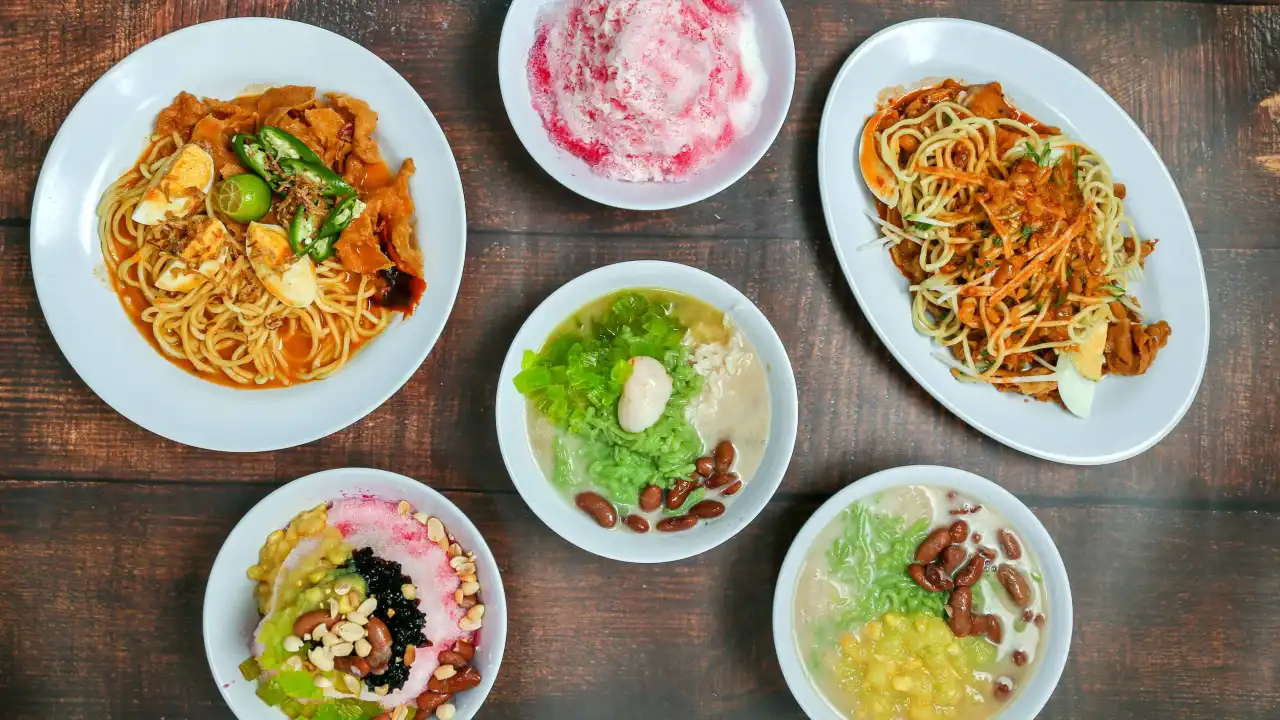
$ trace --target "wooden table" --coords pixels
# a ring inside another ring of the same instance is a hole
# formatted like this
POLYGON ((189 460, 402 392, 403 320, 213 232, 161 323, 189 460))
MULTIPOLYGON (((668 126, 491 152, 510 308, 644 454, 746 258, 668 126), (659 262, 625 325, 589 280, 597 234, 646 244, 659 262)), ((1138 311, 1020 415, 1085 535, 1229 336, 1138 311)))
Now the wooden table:
POLYGON ((1076 611, 1071 659, 1044 718, 1275 718, 1280 711, 1280 357, 1276 308, 1280 278, 1280 9, 1232 4, 1151 2, 788 0, 800 67, 791 117, 768 156, 741 182, 707 202, 664 214, 615 211, 577 197, 545 175, 520 146, 504 114, 496 83, 497 42, 507 2, 477 0, 240 0, 232 2, 92 0, 0 4, 0 426, 0 712, 6 718, 229 718, 210 676, 200 640, 201 597, 213 557, 230 528, 254 503, 283 482, 325 468, 366 465, 408 474, 443 490, 477 522, 498 556, 511 605, 507 659, 482 715, 486 718, 800 717, 781 677, 772 644, 769 603, 782 556, 803 521, 831 493, 869 472, 908 463, 960 466, 999 481, 1033 507, 1057 540, 1071 575, 1076 611), (179 446, 143 431, 104 405, 72 372, 44 325, 29 271, 28 220, 33 187, 47 146, 70 108, 90 84, 126 54, 173 29, 232 13, 284 16, 324 26, 373 49, 415 85, 442 123, 461 166, 471 224, 464 283, 448 328, 432 355, 403 390, 356 426, 308 446, 262 455, 224 455, 179 446), (873 335, 840 274, 822 218, 816 180, 816 141, 822 104, 839 65, 866 36, 894 22, 929 13, 968 17, 1013 30, 1063 56, 1101 84, 1150 136, 1177 182, 1199 233, 1211 295, 1213 344, 1208 375, 1188 416, 1166 440, 1136 459, 1095 469, 1055 465, 1011 451, 967 427, 916 386, 873 335), (740 287, 771 318, 791 353, 801 393, 801 428, 791 469, 773 503, 738 539, 690 561, 647 568, 610 562, 575 549, 539 522, 514 492, 498 454, 491 403, 502 356, 526 314, 560 284, 601 264, 656 257, 701 266, 740 287))

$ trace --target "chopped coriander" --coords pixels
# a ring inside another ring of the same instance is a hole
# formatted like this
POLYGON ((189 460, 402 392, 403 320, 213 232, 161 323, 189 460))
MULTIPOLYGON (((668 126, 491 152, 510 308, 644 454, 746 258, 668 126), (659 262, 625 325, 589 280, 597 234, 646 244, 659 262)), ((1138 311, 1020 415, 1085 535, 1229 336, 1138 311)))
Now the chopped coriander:
POLYGON ((922 222, 916 222, 912 223, 914 228, 917 232, 923 232, 928 230, 931 228, 930 224, 922 222))
POLYGON ((1104 284, 1099 286, 1099 289, 1106 290, 1116 297, 1120 297, 1125 295, 1126 291, 1122 288, 1114 284, 1104 284))
POLYGON ((1038 231, 1039 228, 1029 225, 1024 225, 1021 230, 1021 233, 1024 240, 1029 240, 1032 234, 1038 231))
POLYGON ((997 237, 996 238, 993 242, 994 245, 998 247, 1002 245, 1003 243, 1003 238, 997 237))
POLYGON ((1038 166, 1043 167, 1049 166, 1052 154, 1050 144, 1046 141, 1038 151, 1029 140, 1024 142, 1026 155, 1034 160, 1038 166))

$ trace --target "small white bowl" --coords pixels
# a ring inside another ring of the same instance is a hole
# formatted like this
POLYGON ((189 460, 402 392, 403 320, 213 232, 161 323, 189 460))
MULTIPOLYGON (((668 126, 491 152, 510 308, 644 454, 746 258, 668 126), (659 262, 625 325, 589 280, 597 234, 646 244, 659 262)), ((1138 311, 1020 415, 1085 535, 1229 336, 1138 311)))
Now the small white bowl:
POLYGON ((875 473, 849 485, 822 505, 805 524, 791 545, 780 571, 774 595, 773 616, 774 643, 784 677, 792 693, 808 716, 816 720, 843 720, 815 688, 804 667, 794 636, 794 595, 805 558, 815 539, 844 509, 856 502, 891 488, 915 485, 929 485, 952 489, 996 511, 1009 521, 1024 545, 1039 562, 1048 598, 1048 630, 1038 668, 997 717, 1018 720, 1035 717, 1048 701, 1059 681, 1069 653, 1073 619, 1072 599, 1066 569, 1051 536, 1029 508, 1007 491, 989 480, 963 470, 938 466, 904 466, 875 473))
POLYGON ((777 489, 791 460, 797 429, 798 405, 795 379, 784 345, 766 318, 750 300, 719 278, 689 266, 666 262, 638 261, 605 266, 576 278, 549 296, 530 316, 511 345, 500 374, 495 413, 500 447, 506 467, 520 495, 539 518, 560 536, 588 552, 616 560, 641 563, 668 562, 694 556, 715 547, 737 534, 762 510, 777 489), (771 416, 768 442, 759 468, 719 518, 703 522, 686 532, 636 534, 623 528, 603 529, 554 487, 538 465, 527 434, 527 400, 516 390, 513 380, 520 370, 524 351, 538 351, 558 325, 588 303, 623 289, 665 289, 692 296, 724 312, 734 322, 764 364, 770 396, 771 416))
POLYGON ((452 502, 426 485, 405 476, 375 469, 343 468, 312 474, 293 481, 272 492, 245 515, 228 536, 216 558, 207 583, 203 612, 203 639, 210 668, 225 701, 239 720, 279 720, 285 717, 278 709, 264 704, 255 694, 257 682, 244 680, 237 666, 251 655, 254 631, 260 619, 253 593, 254 582, 245 575, 248 568, 257 562, 259 550, 270 532, 285 527, 294 516, 321 503, 345 497, 367 495, 391 501, 407 500, 415 509, 440 518, 462 547, 477 554, 482 599, 486 607, 473 664, 483 677, 480 686, 456 695, 452 701, 457 710, 455 720, 470 720, 480 708, 495 681, 505 648, 507 625, 507 611, 505 595, 496 560, 476 527, 452 502))
POLYGON ((506 111, 521 142, 543 169, 566 187, 591 200, 614 207, 638 210, 664 210, 695 203, 721 192, 747 173, 770 148, 787 116, 794 91, 796 58, 791 27, 781 0, 741 0, 754 16, 762 64, 767 77, 767 88, 760 107, 760 118, 752 130, 739 138, 710 166, 681 182, 637 183, 610 179, 596 174, 584 161, 553 144, 533 103, 526 71, 530 52, 534 42, 540 14, 547 5, 564 0, 513 0, 506 17, 499 45, 499 82, 506 111))

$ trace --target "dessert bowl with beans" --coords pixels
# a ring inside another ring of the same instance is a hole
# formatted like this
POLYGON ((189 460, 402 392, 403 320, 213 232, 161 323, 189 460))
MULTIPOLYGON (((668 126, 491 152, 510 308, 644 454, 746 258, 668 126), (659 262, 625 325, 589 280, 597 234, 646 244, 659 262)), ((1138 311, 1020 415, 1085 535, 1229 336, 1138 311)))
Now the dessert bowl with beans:
POLYGON ((319 720, 447 720, 472 717, 491 688, 504 650, 506 626, 505 597, 495 561, 477 530, 456 507, 426 486, 408 478, 376 470, 340 469, 305 477, 280 488, 257 505, 234 529, 216 559, 206 591, 203 630, 209 664, 229 706, 239 718, 304 717, 319 720))
POLYGON ((820 508, 796 537, 780 572, 774 603, 774 641, 788 686, 811 718, 889 720, 944 717, 965 720, 1035 717, 1051 694, 1066 663, 1072 626, 1072 606, 1067 574, 1052 539, 1030 510, 1002 488, 971 473, 944 467, 910 466, 877 473, 848 486, 820 508))
POLYGON ((500 375, 496 417, 501 451, 515 486, 534 512, 558 534, 583 549, 610 558, 634 562, 665 562, 693 556, 728 540, 754 518, 776 491, 792 455, 796 432, 797 400, 795 382, 785 348, 764 315, 735 288, 700 270, 679 264, 645 261, 608 266, 583 275, 556 291, 534 311, 513 342, 500 375))

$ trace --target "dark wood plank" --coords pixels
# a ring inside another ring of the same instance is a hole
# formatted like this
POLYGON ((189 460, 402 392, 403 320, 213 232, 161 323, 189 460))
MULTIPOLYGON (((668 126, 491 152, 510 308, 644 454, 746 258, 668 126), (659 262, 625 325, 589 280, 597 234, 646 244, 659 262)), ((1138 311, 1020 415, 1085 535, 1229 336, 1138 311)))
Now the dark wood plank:
MULTIPOLYGON (((476 521, 497 555, 512 612, 506 657, 484 718, 597 717, 604 707, 616 718, 684 717, 747 718, 801 717, 780 676, 773 645, 770 616, 775 575, 791 539, 817 504, 811 500, 777 500, 736 539, 691 561, 650 567, 614 563, 578 550, 551 533, 515 496, 452 493, 452 498, 476 521)), ((228 717, 208 673, 199 631, 205 581, 214 556, 238 517, 273 488, 261 485, 160 486, 141 484, 41 482, 0 481, 0 563, 22 570, 20 582, 0 594, 0 617, 22 619, 5 632, 10 652, 0 653, 0 697, 7 718, 181 717, 191 720, 228 717)), ((1242 512, 1191 512, 1150 508, 1049 506, 1037 510, 1062 549, 1074 590, 1076 632, 1066 673, 1043 718, 1264 718, 1278 705, 1280 622, 1271 602, 1280 594, 1280 515, 1242 512)))
POLYGON ((59 4, 8 4, 0 10, 7 41, 0 45, 0 60, 11 72, 0 93, 0 219, 27 217, 35 178, 50 141, 68 110, 93 81, 130 51, 171 30, 228 13, 281 15, 320 25, 353 38, 385 58, 418 89, 444 125, 464 176, 471 227, 478 230, 566 233, 584 232, 695 236, 712 235, 798 239, 824 236, 816 179, 816 141, 821 110, 834 75, 851 50, 877 29, 924 14, 966 17, 1010 29, 1062 55, 1107 89, 1151 138, 1170 169, 1206 242, 1223 247, 1278 247, 1274 229, 1280 217, 1280 56, 1272 51, 1280 28, 1280 9, 1204 3, 1142 2, 1064 3, 1053 0, 977 4, 956 0, 920 5, 866 0, 791 0, 787 5, 797 42, 798 76, 791 116, 774 148, 745 179, 710 201, 662 214, 611 210, 575 196, 541 171, 519 144, 506 117, 496 83, 497 41, 508 3, 497 0, 424 4, 400 0, 363 3, 258 1, 227 5, 207 1, 169 5, 157 0, 125 4, 93 0, 66 11, 59 4))
POLYGON ((693 240, 492 235, 470 242, 462 292, 440 344, 409 384, 370 417, 350 429, 304 447, 263 456, 225 455, 182 447, 141 430, 103 404, 70 370, 43 324, 29 274, 24 231, 0 228, 0 339, 7 351, 0 379, 0 451, 9 473, 29 477, 239 481, 294 477, 335 465, 365 465, 403 470, 453 489, 506 491, 511 488, 496 446, 492 413, 496 377, 509 343, 530 311, 558 286, 589 269, 621 260, 659 258, 696 265, 726 279, 755 300, 780 332, 795 367, 801 392, 801 434, 783 492, 825 494, 870 471, 917 462, 956 465, 996 478, 1014 491, 1056 497, 1191 499, 1207 501, 1266 502, 1280 501, 1280 486, 1272 481, 1280 440, 1270 429, 1280 424, 1278 347, 1269 339, 1274 327, 1274 289, 1280 282, 1280 250, 1207 250, 1205 258, 1211 292, 1213 348, 1211 367, 1191 413, 1168 439, 1135 460, 1100 468, 1076 468, 1045 463, 1006 448, 968 428, 920 389, 879 344, 856 306, 828 246, 790 240, 693 240))

